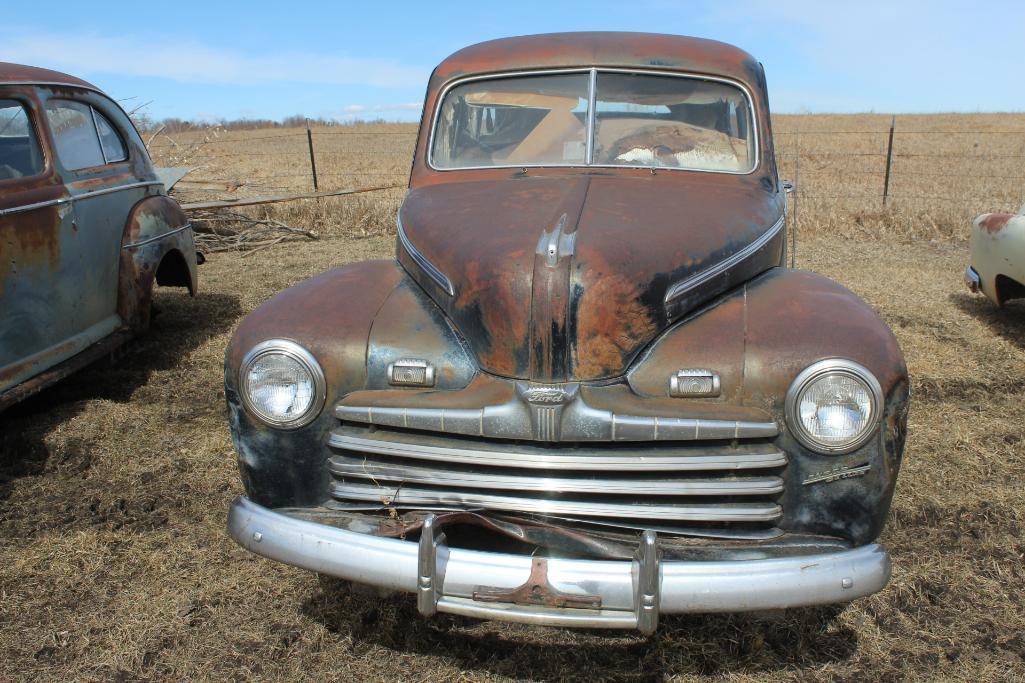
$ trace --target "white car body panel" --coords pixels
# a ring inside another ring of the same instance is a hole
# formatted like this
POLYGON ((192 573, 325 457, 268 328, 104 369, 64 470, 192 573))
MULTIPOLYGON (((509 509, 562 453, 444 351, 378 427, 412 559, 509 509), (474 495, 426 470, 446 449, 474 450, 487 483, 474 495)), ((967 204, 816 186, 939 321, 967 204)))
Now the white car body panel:
POLYGON ((969 280, 972 269, 978 277, 978 287, 984 295, 998 305, 1002 305, 1009 298, 1023 296, 1025 292, 1014 291, 1025 285, 1025 215, 991 213, 981 215, 973 221, 970 239, 971 265, 965 280, 969 280), (1004 278, 1011 279, 1013 283, 1007 282, 1004 278))

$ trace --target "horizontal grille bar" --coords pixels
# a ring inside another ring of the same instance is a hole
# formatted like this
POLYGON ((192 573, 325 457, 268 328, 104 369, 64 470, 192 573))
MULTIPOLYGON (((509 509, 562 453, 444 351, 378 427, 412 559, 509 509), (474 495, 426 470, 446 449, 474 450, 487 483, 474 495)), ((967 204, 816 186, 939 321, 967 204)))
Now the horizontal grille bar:
POLYGON ((542 407, 533 424, 528 407, 519 401, 479 408, 437 408, 337 405, 334 413, 339 420, 373 425, 477 437, 547 441, 602 441, 607 442, 719 440, 771 438, 779 433, 775 422, 704 419, 617 414, 607 410, 594 409, 578 398, 557 414, 554 408, 542 407))
POLYGON ((344 456, 335 456, 329 459, 329 469, 332 474, 346 478, 385 482, 466 488, 610 495, 665 496, 696 496, 771 495, 783 491, 783 480, 777 476, 711 479, 645 478, 625 478, 542 477, 511 474, 481 473, 462 470, 428 468, 390 463, 382 463, 344 456))
POLYGON ((383 506, 402 507, 429 505, 450 505, 462 507, 545 514, 561 514, 588 517, 606 517, 711 522, 773 522, 782 516, 782 508, 774 503, 649 504, 642 501, 625 503, 584 501, 500 495, 467 491, 442 491, 401 485, 390 487, 336 480, 332 485, 332 496, 340 499, 376 502, 383 506))
POLYGON ((787 461, 785 454, 770 444, 743 444, 730 448, 715 446, 698 446, 676 447, 668 445, 650 448, 610 448, 605 445, 569 449, 541 447, 503 442, 466 441, 450 438, 439 438, 429 435, 387 431, 353 433, 343 428, 334 430, 328 444, 335 448, 394 457, 440 462, 527 469, 636 472, 647 471, 662 471, 671 472, 764 469, 784 466, 787 461))

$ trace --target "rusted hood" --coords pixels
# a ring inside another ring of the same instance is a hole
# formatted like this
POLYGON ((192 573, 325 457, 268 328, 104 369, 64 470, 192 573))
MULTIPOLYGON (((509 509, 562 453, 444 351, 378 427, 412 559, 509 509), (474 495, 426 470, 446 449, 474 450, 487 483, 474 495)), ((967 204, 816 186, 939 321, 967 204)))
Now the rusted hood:
POLYGON ((779 228, 783 200, 777 190, 756 177, 691 174, 683 182, 679 174, 625 175, 573 173, 569 174, 438 184, 410 190, 400 212, 399 259, 446 312, 474 351, 482 368, 498 375, 552 382, 600 379, 622 375, 639 352, 672 321, 724 291, 777 264, 782 260, 783 232, 779 228))

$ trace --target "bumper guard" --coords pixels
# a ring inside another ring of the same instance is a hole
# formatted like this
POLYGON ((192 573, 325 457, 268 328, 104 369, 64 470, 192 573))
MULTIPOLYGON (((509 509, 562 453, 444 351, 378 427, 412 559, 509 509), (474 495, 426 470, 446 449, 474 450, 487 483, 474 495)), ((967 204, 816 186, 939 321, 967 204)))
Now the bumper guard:
POLYGON ((981 281, 979 275, 972 266, 968 266, 964 274, 964 281, 967 288, 974 293, 978 293, 981 288, 981 281))

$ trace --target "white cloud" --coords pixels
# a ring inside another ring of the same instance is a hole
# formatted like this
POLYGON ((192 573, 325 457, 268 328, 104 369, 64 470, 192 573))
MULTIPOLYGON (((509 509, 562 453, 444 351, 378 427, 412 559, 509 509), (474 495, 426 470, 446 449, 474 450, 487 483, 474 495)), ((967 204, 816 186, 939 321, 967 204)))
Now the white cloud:
POLYGON ((391 110, 420 111, 423 107, 423 102, 408 102, 394 105, 381 105, 387 107, 391 110))
POLYGON ((401 102, 403 103, 350 104, 338 109, 324 110, 318 114, 321 118, 346 122, 351 121, 379 118, 390 120, 398 120, 407 121, 416 120, 422 110, 423 102, 401 102))
POLYGON ((394 87, 422 86, 429 74, 429 69, 400 64, 389 60, 337 55, 293 52, 245 54, 196 43, 140 36, 112 37, 95 34, 51 33, 6 27, 0 30, 0 60, 44 66, 83 75, 102 73, 170 79, 190 83, 224 83, 250 85, 287 82, 394 87))

